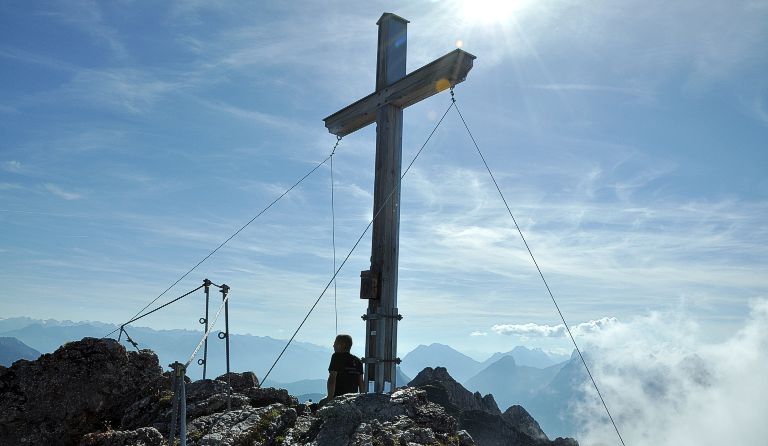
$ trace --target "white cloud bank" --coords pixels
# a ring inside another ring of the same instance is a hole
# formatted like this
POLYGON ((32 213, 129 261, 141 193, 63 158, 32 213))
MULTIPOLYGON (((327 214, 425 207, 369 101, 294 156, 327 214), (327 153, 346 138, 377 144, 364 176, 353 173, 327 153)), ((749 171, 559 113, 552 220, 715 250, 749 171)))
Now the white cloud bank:
MULTIPOLYGON (((627 444, 644 444, 660 446, 680 446, 710 444, 730 444, 735 445, 764 444, 768 434, 768 347, 768 299, 752 304, 752 312, 741 330, 725 342, 705 345, 698 341, 697 325, 680 317, 655 314, 626 323, 614 323, 603 326, 601 330, 585 336, 584 346, 593 362, 592 372, 627 444)), ((585 429, 578 437, 581 444, 593 445, 618 444, 618 439, 598 399, 594 397, 575 409, 585 429)), ((595 395, 590 383, 587 395, 595 395)))
MULTIPOLYGON (((525 324, 499 324, 492 326, 491 330, 498 334, 505 335, 516 335, 526 337, 564 337, 568 335, 564 324, 552 325, 527 323, 525 324)), ((569 327, 574 336, 585 335, 583 334, 598 332, 604 327, 618 323, 617 319, 612 317, 606 317, 582 323, 569 327)))

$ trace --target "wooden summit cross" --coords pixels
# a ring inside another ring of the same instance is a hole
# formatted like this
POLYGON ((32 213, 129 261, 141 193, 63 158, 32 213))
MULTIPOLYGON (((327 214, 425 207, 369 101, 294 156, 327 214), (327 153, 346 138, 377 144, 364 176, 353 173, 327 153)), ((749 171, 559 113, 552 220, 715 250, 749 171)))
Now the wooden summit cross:
POLYGON ((384 13, 379 20, 376 86, 375 92, 324 119, 325 125, 331 133, 341 137, 353 132, 375 121, 377 126, 374 197, 374 216, 370 270, 361 272, 361 298, 369 299, 367 313, 362 317, 366 321, 365 382, 374 381, 375 393, 385 392, 385 382, 390 382, 389 391, 396 388, 397 342, 397 323, 402 317, 397 310, 397 297, 400 197, 403 109, 463 81, 472 67, 475 56, 458 49, 422 67, 406 76, 407 20, 390 13, 384 13))

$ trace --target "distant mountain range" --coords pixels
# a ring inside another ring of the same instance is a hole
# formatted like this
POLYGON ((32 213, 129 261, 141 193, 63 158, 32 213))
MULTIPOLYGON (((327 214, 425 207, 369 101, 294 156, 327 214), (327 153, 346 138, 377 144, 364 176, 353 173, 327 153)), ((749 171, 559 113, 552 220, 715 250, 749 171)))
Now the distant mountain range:
POLYGON ((445 367, 453 377, 470 391, 493 395, 495 400, 502 409, 517 405, 524 406, 538 422, 543 430, 550 436, 574 436, 577 426, 573 412, 568 409, 584 395, 579 391, 587 378, 582 363, 572 356, 551 354, 539 349, 530 349, 520 346, 506 353, 496 353, 483 362, 477 361, 444 344, 421 345, 404 357, 401 366, 407 374, 417 370, 416 375, 425 368, 445 367))
MULTIPOLYGON (((115 329, 115 325, 96 322, 43 321, 26 318, 0 319, 0 336, 13 337, 43 353, 52 352, 64 343, 86 337, 101 337, 115 329)), ((186 362, 202 336, 202 332, 187 330, 157 330, 141 327, 126 327, 127 332, 140 348, 150 348, 158 355, 161 365, 166 366, 175 361, 186 362)), ((327 368, 332 351, 328 348, 305 342, 293 342, 269 376, 290 382, 327 376, 327 368)), ((261 379, 287 342, 273 338, 248 335, 230 334, 231 358, 230 367, 232 371, 254 371, 261 379)), ((207 377, 215 377, 225 372, 225 342, 214 335, 209 338, 208 352, 207 377)), ((188 375, 195 379, 202 377, 202 367, 196 360, 204 357, 201 349, 189 369, 188 375)), ((122 343, 129 349, 135 349, 122 336, 122 343)))
POLYGON ((404 357, 401 366, 405 373, 414 376, 427 367, 444 367, 450 371, 452 377, 463 384, 483 370, 505 357, 513 357, 517 365, 539 368, 545 368, 567 361, 569 356, 547 353, 539 348, 530 349, 522 346, 516 347, 512 350, 504 353, 497 352, 483 362, 477 361, 457 351, 448 345, 434 343, 430 345, 420 345, 404 357))
POLYGON ((492 393, 500 406, 505 408, 516 404, 528 407, 528 403, 536 394, 538 390, 548 385, 566 363, 562 363, 543 368, 537 368, 517 364, 515 359, 512 355, 502 357, 465 382, 466 388, 473 391, 478 391, 484 394, 492 393))
POLYGON ((13 337, 0 337, 0 365, 7 367, 11 367, 12 363, 20 359, 32 360, 36 359, 40 356, 40 352, 30 347, 17 339, 13 337))

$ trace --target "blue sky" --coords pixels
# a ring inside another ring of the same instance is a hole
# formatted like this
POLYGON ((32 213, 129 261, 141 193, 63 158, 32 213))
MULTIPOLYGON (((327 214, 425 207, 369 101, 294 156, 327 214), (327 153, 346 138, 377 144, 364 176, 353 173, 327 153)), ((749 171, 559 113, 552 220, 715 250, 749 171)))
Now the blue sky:
MULTIPOLYGON (((568 321, 585 333, 611 319, 626 320, 654 313, 674 314, 698 325, 701 337, 714 343, 742 328, 754 303, 768 297, 768 179, 768 56, 768 1, 587 1, 515 2, 494 11, 489 2, 154 2, 128 1, 4 2, 0 7, 0 272, 3 282, 0 315, 121 322, 134 314, 328 154, 335 141, 320 120, 374 90, 377 20, 384 10, 409 18, 408 72, 461 45, 478 58, 467 80, 456 88, 457 102, 490 163, 568 321)), ((570 351, 556 312, 457 115, 452 111, 403 182, 400 267, 400 348, 404 353, 421 343, 445 342, 479 357, 521 344, 570 351)), ((197 286, 206 277, 232 286, 233 331, 287 338, 332 275, 330 172, 325 166, 168 293, 171 298, 197 286)), ((370 126, 344 138, 334 158, 337 256, 343 259, 372 216, 374 128, 370 126)), ((365 303, 358 299, 359 270, 368 269, 369 234, 338 276, 339 328, 360 339, 365 303)), ((446 91, 405 110, 403 163, 412 158, 451 101, 446 91)), ((198 295, 142 322, 154 328, 198 328, 203 298, 198 295)), ((326 295, 298 339, 329 345, 335 332, 333 293, 326 295)))

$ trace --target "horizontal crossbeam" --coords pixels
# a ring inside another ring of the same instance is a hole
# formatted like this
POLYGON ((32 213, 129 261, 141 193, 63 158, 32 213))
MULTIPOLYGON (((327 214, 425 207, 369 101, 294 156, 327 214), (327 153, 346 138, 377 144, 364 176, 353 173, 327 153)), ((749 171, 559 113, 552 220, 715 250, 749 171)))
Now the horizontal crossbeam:
POLYGON ((416 103, 465 80, 468 73, 472 67, 475 56, 462 50, 457 49, 416 70, 382 90, 373 93, 331 115, 324 119, 325 125, 332 134, 342 137, 374 122, 376 118, 376 111, 381 107, 389 104, 404 108, 416 103))

